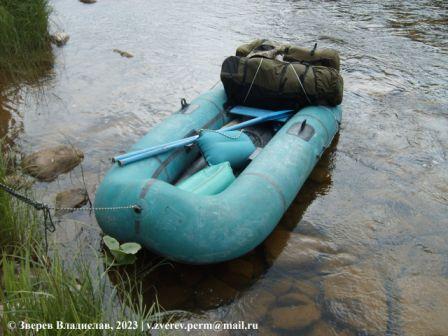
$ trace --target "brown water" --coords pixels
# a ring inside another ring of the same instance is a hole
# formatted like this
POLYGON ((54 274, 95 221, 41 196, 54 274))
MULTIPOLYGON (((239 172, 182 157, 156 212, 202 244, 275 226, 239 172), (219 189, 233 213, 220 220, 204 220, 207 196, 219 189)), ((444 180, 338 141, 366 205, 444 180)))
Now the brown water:
MULTIPOLYGON (((181 96, 191 100, 218 80, 221 61, 241 43, 259 36, 309 46, 317 42, 321 46, 336 48, 341 52, 345 85, 343 124, 339 137, 323 158, 273 233, 264 244, 251 253, 232 262, 206 267, 196 267, 174 264, 162 266, 145 278, 145 301, 151 303, 157 290, 160 303, 167 309, 182 309, 198 313, 197 319, 206 321, 223 320, 259 322, 262 335, 448 335, 448 156, 448 61, 448 6, 445 1, 369 2, 354 1, 320 2, 275 0, 271 1, 103 1, 87 6, 72 0, 54 1, 56 24, 72 35, 68 45, 56 51, 55 73, 36 100, 30 94, 18 105, 4 101, 0 114, 0 133, 5 133, 25 153, 60 143, 73 143, 85 152, 85 177, 91 196, 109 165, 109 158, 125 149, 178 107, 181 96), (131 52, 136 57, 127 59, 111 51, 116 48, 131 52)), ((92 245, 99 250, 100 230, 89 214, 69 214, 63 218, 54 237, 67 255, 92 245)), ((52 202, 57 192, 82 185, 80 169, 49 184, 35 184, 46 201, 52 202)), ((250 333, 233 331, 230 335, 245 335, 250 333)))

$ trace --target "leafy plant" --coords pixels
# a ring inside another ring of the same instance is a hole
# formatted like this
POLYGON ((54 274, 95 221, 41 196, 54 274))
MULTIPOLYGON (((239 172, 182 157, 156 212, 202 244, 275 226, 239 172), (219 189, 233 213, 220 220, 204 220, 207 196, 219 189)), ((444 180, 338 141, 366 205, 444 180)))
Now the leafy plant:
POLYGON ((132 242, 126 243, 120 245, 118 241, 114 238, 106 235, 103 238, 104 243, 108 248, 110 252, 113 257, 113 260, 108 260, 106 256, 106 262, 111 266, 117 266, 133 264, 136 260, 136 256, 137 252, 141 249, 141 245, 137 243, 132 242))

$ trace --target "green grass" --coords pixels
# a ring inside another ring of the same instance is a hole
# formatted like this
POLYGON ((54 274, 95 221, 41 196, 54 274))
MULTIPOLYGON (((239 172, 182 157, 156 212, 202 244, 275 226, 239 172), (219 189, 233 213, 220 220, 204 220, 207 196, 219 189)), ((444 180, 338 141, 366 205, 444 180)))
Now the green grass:
MULTIPOLYGON (((6 192, 0 191, 0 246, 3 251, 11 251, 24 246, 32 246, 32 241, 41 240, 42 237, 40 233, 37 229, 35 213, 29 206, 10 197, 6 192)), ((10 158, 3 156, 0 151, 0 182, 7 184, 11 182, 6 180, 8 167, 10 171, 13 164, 10 158)), ((0 147, 4 144, 0 141, 0 147)), ((27 193, 26 190, 21 192, 27 193)))
POLYGON ((48 0, 0 0, 0 86, 5 85, 7 83, 21 82, 30 83, 34 82, 51 68, 53 63, 53 58, 49 35, 49 18, 51 11, 48 0))
MULTIPOLYGON (((31 208, 11 199, 5 192, 0 191, 0 284, 0 335, 33 335, 37 333, 18 329, 12 330, 8 329, 8 322, 13 321, 18 324, 21 320, 30 323, 51 323, 55 326, 57 321, 69 323, 108 323, 115 328, 117 321, 137 321, 138 326, 145 322, 153 322, 160 321, 162 315, 156 301, 149 308, 143 301, 141 284, 137 273, 128 272, 104 269, 103 262, 100 256, 85 258, 82 252, 69 262, 61 260, 56 249, 51 251, 51 257, 46 256, 41 229, 41 217, 31 208), (114 278, 112 283, 108 277, 114 278)), ((141 335, 141 329, 106 330, 41 330, 38 334, 43 336, 62 335, 141 335)), ((3 157, 0 161, 0 181, 3 181, 6 174, 7 161, 3 157)))

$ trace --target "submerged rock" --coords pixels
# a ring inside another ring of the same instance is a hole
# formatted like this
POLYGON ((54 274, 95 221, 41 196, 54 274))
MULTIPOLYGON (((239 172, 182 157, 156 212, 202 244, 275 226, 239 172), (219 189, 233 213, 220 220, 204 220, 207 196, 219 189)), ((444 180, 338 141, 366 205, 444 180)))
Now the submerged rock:
POLYGON ((56 147, 41 150, 25 157, 22 161, 22 168, 24 172, 42 181, 49 182, 54 180, 61 174, 69 172, 83 160, 84 154, 80 150, 70 146, 61 145, 56 147))
POLYGON ((388 312, 386 292, 384 288, 381 275, 376 271, 370 268, 363 268, 351 266, 342 268, 340 272, 326 276, 323 283, 325 298, 325 302, 328 312, 339 322, 358 331, 359 333, 371 335, 384 335, 387 330, 388 312))
POLYGON ((427 276, 415 275, 398 280, 398 285, 400 294, 401 314, 401 327, 404 335, 424 336, 429 335, 446 335, 448 331, 447 306, 448 302, 448 279, 440 276, 427 276))
POLYGON ((339 254, 327 256, 328 257, 323 258, 322 262, 321 271, 324 272, 329 272, 341 267, 346 266, 353 264, 357 261, 356 257, 350 254, 346 253, 339 253, 339 254))
POLYGON ((244 295, 240 301, 240 304, 244 306, 247 313, 247 318, 253 321, 259 322, 262 321, 268 312, 269 308, 273 305, 276 300, 276 296, 264 289, 257 289, 244 295))
POLYGON ((325 322, 321 320, 314 325, 309 333, 305 334, 308 336, 352 336, 356 335, 350 331, 346 329, 339 331, 338 331, 332 326, 325 322))
POLYGON ((294 269, 307 268, 316 265, 319 261, 320 256, 323 254, 336 254, 338 250, 337 246, 332 243, 316 237, 312 237, 284 230, 275 230, 266 240, 264 243, 264 248, 267 262, 272 265, 275 261, 276 266, 283 268, 294 269))
POLYGON ((278 329, 293 330, 300 330, 314 323, 319 320, 321 316, 321 312, 314 303, 310 303, 305 305, 301 305, 284 307, 277 307, 272 310, 269 315, 272 321, 272 326, 278 329))
MULTIPOLYGON (((80 208, 88 202, 88 195, 86 190, 82 188, 78 188, 74 189, 68 190, 58 193, 56 197, 56 208, 80 208)), ((57 212, 61 213, 73 211, 74 210, 60 210, 57 212)))
POLYGON ((121 56, 126 58, 130 58, 135 57, 132 54, 126 51, 121 50, 117 49, 113 49, 113 52, 115 52, 119 54, 121 56))
POLYGON ((50 37, 51 42, 60 47, 64 46, 68 41, 70 37, 67 33, 63 32, 57 32, 53 34, 50 37))

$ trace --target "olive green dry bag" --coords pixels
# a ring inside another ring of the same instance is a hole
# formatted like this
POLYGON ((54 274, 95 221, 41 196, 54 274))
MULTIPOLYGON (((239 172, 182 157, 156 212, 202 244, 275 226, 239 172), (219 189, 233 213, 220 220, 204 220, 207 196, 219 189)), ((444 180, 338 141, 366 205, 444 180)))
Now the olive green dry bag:
POLYGON ((336 50, 327 48, 318 48, 316 43, 312 49, 300 47, 268 40, 264 39, 258 39, 239 46, 236 51, 236 56, 246 57, 250 57, 253 55, 257 55, 262 56, 262 53, 273 50, 279 55, 283 56, 283 61, 294 62, 300 62, 312 65, 330 67, 339 71, 340 69, 340 59, 339 54, 336 50))
POLYGON ((309 105, 327 105, 334 106, 342 103, 343 89, 343 80, 338 71, 332 68, 320 66, 314 66, 297 62, 288 62, 260 57, 249 58, 245 57, 231 56, 222 63, 221 78, 230 104, 236 104, 267 108, 275 110, 300 108, 309 105))

